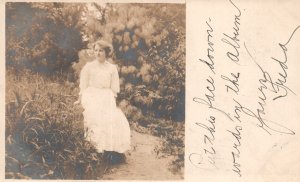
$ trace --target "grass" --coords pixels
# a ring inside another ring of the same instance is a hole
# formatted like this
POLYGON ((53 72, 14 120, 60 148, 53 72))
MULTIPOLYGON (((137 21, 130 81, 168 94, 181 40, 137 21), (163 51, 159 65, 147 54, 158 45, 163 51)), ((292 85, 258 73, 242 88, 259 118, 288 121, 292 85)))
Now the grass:
MULTIPOLYGON (((5 118, 6 126, 5 137, 6 135, 5 170, 6 178, 21 179, 97 179, 102 171, 103 173, 101 156, 97 153, 95 147, 86 139, 90 131, 84 129, 83 124, 82 108, 72 104, 77 100, 78 89, 78 85, 69 81, 61 76, 56 76, 48 77, 26 71, 17 74, 11 70, 7 69, 6 74, 6 109, 5 118)), ((160 157, 167 155, 171 155, 175 157, 171 168, 178 170, 182 169, 183 165, 184 149, 184 124, 180 123, 152 118, 144 118, 143 121, 147 121, 147 125, 143 127, 137 122, 130 121, 131 126, 135 126, 137 130, 142 128, 154 135, 161 137, 163 142, 161 146, 157 148, 157 152, 160 157)))

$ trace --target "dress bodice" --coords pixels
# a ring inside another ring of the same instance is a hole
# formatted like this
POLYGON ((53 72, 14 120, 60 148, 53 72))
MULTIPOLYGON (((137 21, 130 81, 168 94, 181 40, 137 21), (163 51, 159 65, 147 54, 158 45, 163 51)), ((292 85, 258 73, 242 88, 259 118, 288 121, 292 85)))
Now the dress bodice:
POLYGON ((101 89, 102 88, 106 88, 104 89, 110 88, 116 96, 120 89, 119 86, 119 77, 116 65, 110 63, 106 61, 103 63, 101 63, 96 60, 94 60, 94 61, 86 63, 86 64, 81 71, 80 76, 80 95, 86 88, 90 87, 93 87, 101 89))

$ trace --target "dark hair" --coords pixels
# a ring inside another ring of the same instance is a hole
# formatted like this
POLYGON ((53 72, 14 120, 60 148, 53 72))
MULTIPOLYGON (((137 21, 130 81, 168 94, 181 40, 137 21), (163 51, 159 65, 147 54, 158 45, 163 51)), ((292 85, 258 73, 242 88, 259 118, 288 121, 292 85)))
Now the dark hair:
POLYGON ((109 57, 111 52, 111 49, 108 47, 104 47, 104 49, 106 57, 109 57))
POLYGON ((93 48, 94 50, 96 46, 97 45, 103 49, 105 53, 105 56, 108 57, 110 56, 112 50, 111 49, 111 45, 110 45, 106 42, 102 41, 98 41, 94 43, 93 48))

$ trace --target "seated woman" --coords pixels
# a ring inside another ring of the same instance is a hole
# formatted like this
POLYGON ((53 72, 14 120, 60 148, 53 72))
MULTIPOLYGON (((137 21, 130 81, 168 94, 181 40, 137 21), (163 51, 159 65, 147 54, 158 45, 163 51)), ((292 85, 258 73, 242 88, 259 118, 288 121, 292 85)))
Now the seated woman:
POLYGON ((91 131, 89 137, 91 141, 96 147, 99 153, 103 153, 104 159, 111 164, 114 164, 124 162, 125 157, 124 153, 130 149, 130 130, 128 120, 120 109, 116 105, 116 100, 117 94, 120 90, 119 81, 119 77, 116 65, 108 62, 107 58, 112 48, 110 44, 102 40, 96 42, 94 46, 95 60, 87 63, 82 69, 80 75, 80 87, 79 100, 74 103, 76 104, 81 103, 84 109, 83 115, 84 117, 84 125, 91 131))

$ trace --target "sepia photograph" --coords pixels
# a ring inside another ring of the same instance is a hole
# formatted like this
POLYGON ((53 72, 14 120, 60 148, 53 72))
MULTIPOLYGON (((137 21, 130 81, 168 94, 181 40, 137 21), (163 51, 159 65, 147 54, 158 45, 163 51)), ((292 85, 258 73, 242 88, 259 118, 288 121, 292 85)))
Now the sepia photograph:
POLYGON ((180 3, 103 3, 97 2, 80 3, 52 2, 5 2, 5 179, 95 180, 184 180, 185 140, 185 89, 186 67, 186 4, 180 3))
POLYGON ((0 167, 1 181, 111 181, 173 181, 192 182, 200 180, 204 182, 300 182, 300 96, 300 63, 300 0, 249 1, 245 0, 101 0, 62 1, 52 0, 0 0, 0 42, 0 65, 0 108, 2 143, 2 158, 0 167))

